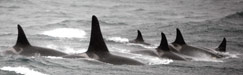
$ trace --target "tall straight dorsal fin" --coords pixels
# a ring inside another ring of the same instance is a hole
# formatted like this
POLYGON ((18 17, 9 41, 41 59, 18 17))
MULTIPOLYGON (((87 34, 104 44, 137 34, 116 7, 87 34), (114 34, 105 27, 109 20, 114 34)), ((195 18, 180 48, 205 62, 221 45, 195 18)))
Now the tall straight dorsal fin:
POLYGON ((104 42, 102 34, 100 28, 99 22, 96 16, 94 15, 92 16, 92 20, 91 35, 90 40, 89 47, 87 52, 109 52, 105 42, 104 42))
POLYGON ((162 35, 160 46, 157 48, 164 51, 169 51, 169 48, 166 36, 165 35, 162 31, 161 33, 161 37, 162 35))
POLYGON ((140 31, 141 30, 137 30, 137 34, 138 33, 136 40, 135 38, 135 41, 144 42, 143 37, 140 31))
POLYGON ((177 33, 175 41, 172 43, 177 44, 183 45, 186 44, 182 35, 179 29, 177 27, 176 31, 177 29, 177 33))
POLYGON ((18 34, 17 41, 15 45, 15 47, 20 46, 30 46, 30 44, 26 37, 26 36, 21 26, 18 24, 17 26, 18 30, 18 34))
POLYGON ((217 49, 216 47, 216 50, 222 52, 226 52, 226 38, 224 38, 220 45, 219 45, 217 49))

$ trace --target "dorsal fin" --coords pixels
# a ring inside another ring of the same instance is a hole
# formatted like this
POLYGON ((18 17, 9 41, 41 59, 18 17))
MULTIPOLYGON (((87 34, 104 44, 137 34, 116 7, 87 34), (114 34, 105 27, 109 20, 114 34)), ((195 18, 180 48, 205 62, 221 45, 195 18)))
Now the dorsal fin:
POLYGON ((224 38, 220 45, 219 44, 218 48, 216 48, 217 51, 224 52, 226 51, 226 38, 224 38))
POLYGON ((91 34, 90 40, 89 47, 87 52, 109 52, 107 47, 103 39, 102 33, 101 32, 99 22, 96 16, 93 15, 92 18, 91 34))
POLYGON ((135 41, 144 42, 143 37, 140 31, 141 30, 137 30, 137 34, 138 33, 136 40, 135 38, 135 41))
POLYGON ((182 45, 186 44, 182 35, 179 29, 177 27, 176 31, 177 29, 177 33, 175 41, 172 43, 182 45))
POLYGON ((168 44, 167 39, 164 33, 162 31, 161 36, 162 36, 160 46, 157 48, 164 51, 169 51, 169 47, 168 44))
POLYGON ((15 47, 21 46, 24 47, 22 46, 26 47, 24 46, 30 46, 30 44, 26 37, 26 36, 21 26, 19 25, 17 25, 18 29, 18 34, 17 41, 15 45, 15 47))

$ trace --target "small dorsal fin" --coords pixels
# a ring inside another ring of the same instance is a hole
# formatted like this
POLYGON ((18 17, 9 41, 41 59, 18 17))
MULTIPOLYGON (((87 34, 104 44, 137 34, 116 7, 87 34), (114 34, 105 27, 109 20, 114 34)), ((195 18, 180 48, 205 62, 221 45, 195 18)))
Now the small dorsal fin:
POLYGON ((105 42, 104 42, 102 34, 100 28, 99 22, 96 16, 94 14, 92 17, 91 35, 90 40, 89 47, 87 52, 109 52, 105 42))
POLYGON ((136 40, 135 38, 135 41, 144 42, 143 37, 140 31, 141 30, 137 30, 137 34, 138 33, 136 40))
POLYGON ((162 36, 160 46, 157 48, 164 51, 169 51, 169 47, 168 44, 167 39, 164 33, 162 31, 161 36, 162 36))
POLYGON ((26 37, 26 36, 21 26, 19 25, 17 25, 18 29, 18 34, 17 41, 15 45, 16 46, 30 46, 30 44, 26 37))
POLYGON ((220 45, 219 45, 217 49, 216 47, 216 50, 222 52, 226 52, 226 38, 224 38, 220 45))
POLYGON ((186 44, 182 35, 179 29, 177 27, 176 31, 177 29, 177 33, 175 41, 173 43, 182 45, 186 44))

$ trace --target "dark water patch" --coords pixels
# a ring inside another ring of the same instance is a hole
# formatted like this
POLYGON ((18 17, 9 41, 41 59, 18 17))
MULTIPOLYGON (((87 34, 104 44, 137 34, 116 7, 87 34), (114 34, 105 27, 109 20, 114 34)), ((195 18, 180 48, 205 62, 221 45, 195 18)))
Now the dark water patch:
POLYGON ((10 10, 11 9, 17 9, 22 7, 18 6, 0 6, 0 8, 5 8, 10 10))
POLYGON ((204 22, 196 22, 186 23, 183 25, 187 28, 185 29, 189 29, 193 32, 189 32, 192 34, 216 34, 221 36, 226 35, 234 35, 241 34, 242 30, 243 29, 238 28, 242 26, 237 26, 230 24, 220 21, 206 21, 204 22), (226 33, 224 34, 217 34, 219 33, 226 33))
POLYGON ((0 0, 0 3, 14 3, 27 4, 33 4, 31 1, 27 0, 0 0))
POLYGON ((23 57, 17 57, 16 59, 15 55, 11 55, 7 57, 11 58, 13 58, 7 61, 10 62, 24 62, 22 63, 32 62, 31 59, 23 57))
POLYGON ((36 61, 30 58, 25 57, 16 55, 4 55, 2 59, 1 57, 1 60, 5 61, 1 63, 3 67, 4 66, 7 66, 12 65, 10 66, 24 65, 29 65, 31 63, 36 62, 36 61))
POLYGON ((233 14, 231 14, 221 19, 221 21, 228 23, 235 24, 241 24, 242 26, 243 22, 243 11, 239 11, 241 12, 237 12, 233 14))
POLYGON ((139 9, 135 9, 134 11, 145 11, 145 9, 141 8, 137 8, 139 9))
POLYGON ((20 74, 13 71, 4 71, 0 70, 0 74, 3 75, 23 75, 25 74, 20 74))
POLYGON ((122 4, 120 5, 115 5, 111 7, 115 9, 128 8, 133 8, 134 6, 135 5, 122 4))
POLYGON ((225 18, 231 19, 236 18, 243 18, 243 11, 239 11, 241 12, 237 12, 233 14, 226 16, 225 18))
POLYGON ((91 8, 103 9, 107 9, 108 7, 109 6, 97 5, 82 5, 82 7, 91 8))
POLYGON ((0 33, 1 38, 3 36, 12 36, 17 34, 15 33, 6 32, 4 33, 0 33))
POLYGON ((100 62, 100 61, 88 58, 83 58, 85 59, 78 59, 88 64, 96 65, 107 64, 109 63, 100 62))
MULTIPOLYGON (((42 58, 38 58, 34 60, 39 61, 43 64, 43 65, 51 67, 57 67, 65 69, 63 68, 69 68, 69 67, 64 65, 62 61, 62 59, 54 59, 42 58)), ((34 63, 34 65, 35 65, 35 64, 34 63)), ((37 66, 37 68, 38 68, 38 67, 37 66)))

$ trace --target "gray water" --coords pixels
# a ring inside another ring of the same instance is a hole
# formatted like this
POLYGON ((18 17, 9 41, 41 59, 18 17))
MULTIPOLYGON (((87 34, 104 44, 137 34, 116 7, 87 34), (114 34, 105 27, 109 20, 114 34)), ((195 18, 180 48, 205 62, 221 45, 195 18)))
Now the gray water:
POLYGON ((113 75, 177 75, 243 75, 243 43, 243 34, 243 0, 101 0, 37 0, 0 0, 0 51, 9 50, 15 44, 17 36, 17 24, 20 24, 23 28, 31 44, 37 46, 46 47, 59 50, 68 54, 81 53, 86 51, 88 47, 91 25, 91 16, 96 15, 100 22, 102 32, 107 45, 111 53, 130 58, 140 61, 146 64, 142 66, 124 65, 113 65, 89 59, 66 59, 58 57, 32 57, 16 56, 1 54, 0 57, 0 74, 3 75, 43 75, 113 75), (178 61, 154 57, 140 54, 133 53, 131 52, 146 49, 150 50, 159 45, 161 37, 159 33, 163 32, 167 35, 168 42, 173 42, 176 35, 176 27, 181 30, 185 40, 189 44, 197 47, 216 48, 225 36, 227 40, 227 54, 231 57, 223 59, 190 61, 178 61), (135 44, 128 44, 127 41, 135 38, 137 34, 136 30, 140 29, 146 41, 154 46, 146 46, 135 44))

